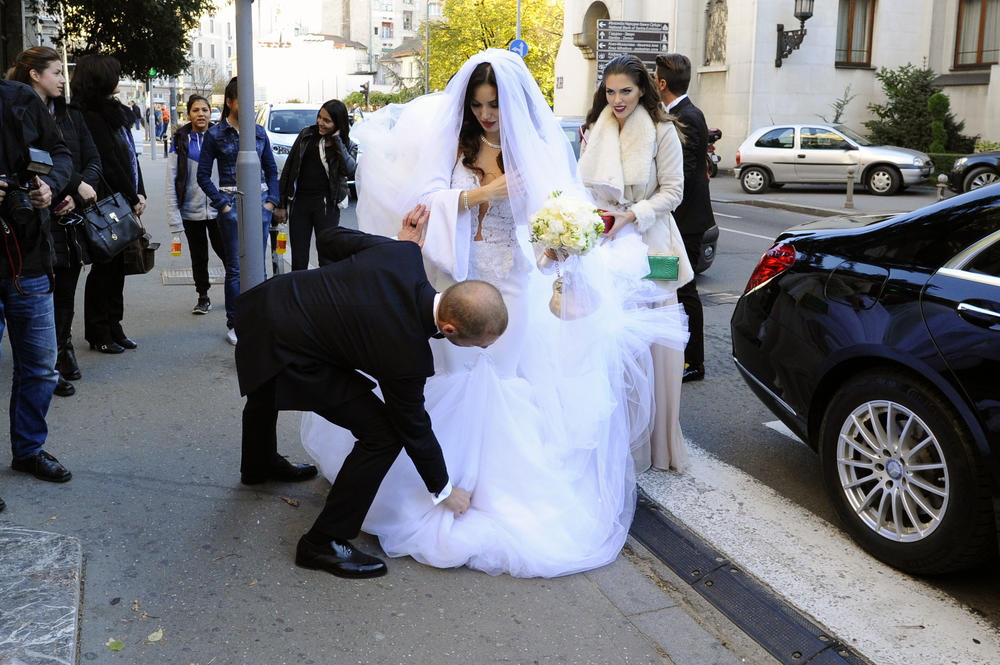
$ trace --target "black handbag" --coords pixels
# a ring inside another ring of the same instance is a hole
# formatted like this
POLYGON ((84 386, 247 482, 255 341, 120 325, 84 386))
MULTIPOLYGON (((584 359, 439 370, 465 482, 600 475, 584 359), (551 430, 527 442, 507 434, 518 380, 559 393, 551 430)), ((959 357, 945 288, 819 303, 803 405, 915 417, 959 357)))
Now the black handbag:
POLYGON ((151 236, 145 229, 140 217, 139 222, 142 232, 140 236, 123 250, 124 275, 130 275, 145 274, 151 271, 155 264, 155 251, 159 248, 160 243, 151 242, 151 236))
POLYGON ((108 263, 142 235, 144 231, 134 215, 131 207, 125 197, 119 193, 115 193, 97 202, 80 213, 84 220, 83 230, 88 242, 91 258, 94 263, 108 263))

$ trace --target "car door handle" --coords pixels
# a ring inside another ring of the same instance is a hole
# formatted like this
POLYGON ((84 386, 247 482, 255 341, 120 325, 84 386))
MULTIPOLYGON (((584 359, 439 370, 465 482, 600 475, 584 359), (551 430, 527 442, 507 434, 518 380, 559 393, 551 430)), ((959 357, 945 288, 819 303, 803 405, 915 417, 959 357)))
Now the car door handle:
POLYGON ((805 159, 806 157, 806 155, 804 154, 799 154, 798 153, 797 158, 801 159, 805 159))
POLYGON ((957 311, 961 317, 976 325, 987 327, 991 327, 995 325, 1000 325, 1000 312, 970 304, 962 301, 957 307, 957 311))

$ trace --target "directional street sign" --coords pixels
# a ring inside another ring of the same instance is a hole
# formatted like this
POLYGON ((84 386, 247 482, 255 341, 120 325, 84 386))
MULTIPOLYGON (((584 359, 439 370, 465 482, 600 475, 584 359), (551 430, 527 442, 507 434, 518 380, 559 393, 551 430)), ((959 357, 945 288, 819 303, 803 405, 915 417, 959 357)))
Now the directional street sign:
POLYGON ((523 59, 527 55, 529 48, 527 44, 524 40, 516 39, 510 44, 509 49, 510 51, 518 54, 523 59))
POLYGON ((598 75, 601 76, 608 62, 619 55, 630 54, 637 56, 646 66, 651 73, 655 71, 655 59, 658 54, 669 52, 669 24, 665 22, 651 22, 604 20, 597 20, 597 53, 598 75))

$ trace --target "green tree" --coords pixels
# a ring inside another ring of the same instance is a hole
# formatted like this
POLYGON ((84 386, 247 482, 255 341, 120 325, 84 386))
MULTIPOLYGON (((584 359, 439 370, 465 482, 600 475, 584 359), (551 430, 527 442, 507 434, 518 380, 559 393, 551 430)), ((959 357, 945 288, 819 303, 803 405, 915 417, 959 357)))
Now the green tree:
MULTIPOLYGON (((470 56, 486 48, 507 49, 516 37, 517 0, 449 0, 445 3, 441 19, 430 21, 430 90, 442 90, 450 78, 470 56)), ((555 61, 563 31, 563 2, 559 0, 521 0, 521 37, 530 47, 524 61, 549 103, 553 101, 555 61)))
POLYGON ((137 80, 145 80, 154 69, 157 76, 176 76, 188 68, 190 51, 188 32, 197 25, 200 17, 215 7, 213 0, 33 0, 34 4, 54 14, 63 16, 63 25, 56 42, 65 45, 72 53, 99 52, 113 55, 122 63, 123 73, 137 80))
MULTIPOLYGON (((937 75, 930 68, 919 68, 909 63, 893 70, 882 68, 876 74, 887 99, 885 104, 869 104, 868 108, 876 118, 865 123, 872 141, 879 144, 895 145, 918 150, 928 150, 932 139, 931 132, 932 117, 928 107, 930 97, 941 90, 931 83, 937 75)), ((976 137, 963 136, 964 122, 956 119, 953 113, 947 111, 942 119, 947 137, 945 147, 947 152, 961 153, 972 151, 976 137)))
POLYGON ((945 120, 950 109, 950 103, 948 97, 940 92, 932 94, 928 101, 928 111, 932 119, 931 126, 931 133, 932 137, 928 152, 933 153, 942 153, 946 151, 947 132, 945 125, 945 120))

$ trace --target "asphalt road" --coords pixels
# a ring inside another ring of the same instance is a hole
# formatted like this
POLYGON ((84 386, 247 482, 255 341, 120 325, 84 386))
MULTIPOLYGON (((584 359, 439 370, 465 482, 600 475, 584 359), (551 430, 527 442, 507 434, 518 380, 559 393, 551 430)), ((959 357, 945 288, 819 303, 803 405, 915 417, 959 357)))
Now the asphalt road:
MULTIPOLYGON (((687 438, 722 461, 743 471, 789 500, 832 524, 839 523, 822 485, 818 457, 804 444, 764 425, 777 419, 753 394, 739 375, 732 360, 729 323, 735 304, 760 256, 782 230, 815 217, 780 210, 743 205, 715 203, 714 208, 720 233, 717 259, 711 268, 697 279, 705 308, 707 380, 684 386, 682 402, 682 427, 687 438)), ((995 628, 1000 629, 1000 571, 995 562, 990 567, 926 579, 929 584, 982 614, 995 628)), ((863 565, 869 556, 858 548, 858 565, 863 565)))

